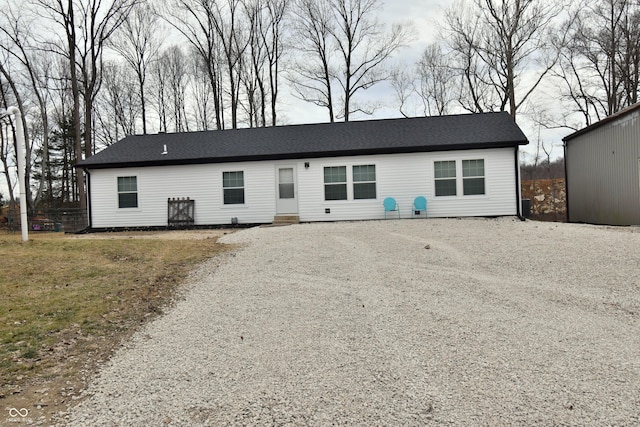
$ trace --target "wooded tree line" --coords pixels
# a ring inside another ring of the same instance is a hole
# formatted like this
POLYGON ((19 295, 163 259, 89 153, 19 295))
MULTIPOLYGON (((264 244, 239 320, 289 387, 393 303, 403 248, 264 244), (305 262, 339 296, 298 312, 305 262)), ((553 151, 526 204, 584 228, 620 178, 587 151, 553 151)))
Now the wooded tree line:
MULTIPOLYGON (((1 106, 17 105, 21 109, 27 140, 29 191, 29 206, 85 205, 85 187, 73 164, 129 134, 283 125, 282 93, 285 88, 298 98, 324 109, 328 121, 351 120, 354 114, 364 117, 382 106, 377 102, 365 102, 360 95, 366 90, 385 81, 392 85, 397 96, 396 107, 405 116, 448 114, 458 112, 509 111, 516 120, 523 114, 534 115, 541 125, 580 128, 637 101, 640 57, 640 6, 637 0, 579 0, 564 4, 538 0, 458 0, 446 12, 437 40, 426 47, 418 63, 393 65, 389 61, 400 48, 413 42, 411 26, 395 24, 387 28, 381 21, 379 0, 33 0, 21 4, 4 0, 0 2, 0 80, 1 106), (555 88, 552 99, 535 99, 545 86, 555 88)), ((15 149, 12 118, 4 118, 0 127, 0 158, 7 187, 15 188, 15 149)))
POLYGON ((424 114, 429 115, 447 114, 461 109, 468 112, 507 111, 516 119, 523 109, 536 121, 547 127, 559 127, 576 130, 595 122, 638 101, 640 60, 640 3, 636 0, 587 0, 552 2, 541 0, 459 0, 448 10, 437 41, 427 46, 414 71, 397 73, 393 80, 401 110, 406 115, 424 114))

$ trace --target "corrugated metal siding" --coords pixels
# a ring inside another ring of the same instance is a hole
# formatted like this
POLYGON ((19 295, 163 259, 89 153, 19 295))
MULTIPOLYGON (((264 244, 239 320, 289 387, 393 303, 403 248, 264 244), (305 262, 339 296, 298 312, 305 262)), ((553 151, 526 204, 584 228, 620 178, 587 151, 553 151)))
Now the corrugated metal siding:
POLYGON ((640 224, 640 178, 638 169, 640 156, 640 112, 636 111, 623 116, 616 120, 577 137, 568 142, 566 156, 568 188, 569 221, 602 224, 623 225, 640 224))
POLYGON ((428 217, 486 216, 515 215, 517 211, 514 148, 500 149, 309 159, 278 162, 257 162, 97 170, 91 172, 92 224, 94 228, 145 226, 163 226, 167 224, 167 197, 189 197, 195 200, 195 220, 197 225, 229 224, 234 216, 241 223, 270 223, 276 213, 276 164, 297 164, 297 176, 299 215, 301 221, 322 221, 380 219, 384 218, 383 199, 389 195, 397 199, 403 218, 410 218, 413 199, 420 194, 428 198, 428 217), (460 171, 458 197, 435 197, 433 163, 439 160, 456 160, 459 166, 462 159, 485 159, 485 196, 462 196, 462 180, 460 171), (324 166, 346 166, 350 177, 352 165, 376 164, 376 181, 377 199, 353 200, 353 186, 350 178, 348 188, 348 201, 324 201, 324 166), (224 206, 222 194, 222 171, 244 170, 245 183, 245 206, 224 206), (138 209, 117 209, 117 176, 138 176, 138 209), (305 162, 309 162, 309 168, 304 167, 305 162))

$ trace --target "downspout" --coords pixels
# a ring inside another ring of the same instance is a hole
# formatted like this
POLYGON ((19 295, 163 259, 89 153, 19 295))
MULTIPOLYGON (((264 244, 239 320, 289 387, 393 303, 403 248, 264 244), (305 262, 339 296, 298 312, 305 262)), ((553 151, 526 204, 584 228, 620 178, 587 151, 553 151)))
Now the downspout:
POLYGON ((521 221, 526 221, 526 218, 522 215, 521 208, 522 205, 521 194, 520 167, 519 162, 519 146, 516 144, 514 153, 515 173, 516 196, 517 216, 521 221))
POLYGON ((566 218, 567 222, 571 222, 569 212, 570 214, 569 205, 568 177, 567 164, 567 149, 568 141, 563 141, 564 161, 564 166, 565 188, 565 202, 566 218))
POLYGON ((92 226, 92 214, 91 191, 91 176, 89 170, 85 168, 85 169, 82 170, 85 172, 87 179, 86 177, 87 185, 87 195, 86 193, 87 201, 87 220, 88 222, 87 229, 91 230, 92 226))

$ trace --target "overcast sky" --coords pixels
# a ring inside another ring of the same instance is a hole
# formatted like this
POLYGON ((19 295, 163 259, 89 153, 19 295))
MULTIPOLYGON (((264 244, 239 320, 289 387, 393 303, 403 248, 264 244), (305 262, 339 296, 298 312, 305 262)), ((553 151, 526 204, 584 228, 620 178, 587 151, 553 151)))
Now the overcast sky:
MULTIPOLYGON (((437 32, 437 25, 442 22, 445 10, 454 2, 450 0, 388 0, 383 2, 379 16, 380 20, 386 24, 388 29, 393 22, 410 23, 415 31, 416 37, 407 47, 400 50, 390 61, 394 64, 402 64, 407 67, 414 67, 426 46, 436 40, 437 32)), ((282 112, 280 116, 286 124, 297 124, 323 122, 328 122, 328 114, 326 109, 298 100, 289 94, 285 94, 280 99, 281 103, 280 107, 282 112)), ((356 114, 351 120, 381 119, 401 117, 393 88, 389 83, 383 82, 357 95, 357 99, 369 99, 379 101, 387 106, 377 110, 373 116, 366 116, 362 114, 356 114)), ((539 129, 525 115, 519 114, 518 123, 529 140, 531 144, 522 148, 524 160, 532 160, 536 145, 539 129)), ((572 132, 568 130, 550 130, 540 129, 541 138, 547 146, 553 145, 553 157, 561 156, 563 151, 561 138, 572 132)), ((538 91, 539 96, 545 98, 545 88, 538 91)))
MULTIPOLYGON (((436 40, 437 26, 442 21, 445 9, 454 2, 450 0, 388 0, 382 3, 379 18, 389 29, 392 22, 411 23, 415 32, 415 38, 409 45, 398 52, 392 60, 392 64, 402 64, 407 67, 414 67, 426 45, 436 40)), ((299 100, 287 93, 283 93, 280 102, 280 117, 285 124, 294 124, 328 122, 327 110, 299 100)), ((388 106, 379 109, 373 116, 355 115, 353 120, 379 119, 401 117, 392 87, 389 83, 382 83, 356 96, 378 101, 388 106)), ((523 115, 519 115, 518 123, 530 141, 529 145, 522 148, 524 160, 531 160, 535 151, 538 129, 523 115)), ((562 155, 562 138, 572 132, 565 130, 548 131, 542 130, 541 136, 547 145, 554 145, 553 153, 554 157, 562 155)), ((1 179, 0 184, 0 191, 7 195, 6 183, 1 179)), ((545 92, 540 92, 543 97, 545 92)))
MULTIPOLYGON (((416 37, 409 44, 398 51, 390 61, 390 65, 401 64, 412 67, 420 57, 425 46, 435 40, 436 31, 435 27, 438 20, 443 14, 444 6, 452 2, 444 0, 404 0, 398 1, 388 0, 382 4, 378 19, 385 24, 387 31, 393 23, 411 24, 416 37)), ((282 113, 280 117, 288 124, 297 124, 321 122, 328 122, 328 114, 326 108, 317 107, 312 104, 297 100, 289 94, 285 94, 280 100, 282 113)), ((367 99, 379 101, 387 106, 379 109, 372 117, 357 113, 352 120, 359 120, 401 117, 397 105, 394 101, 395 95, 393 89, 389 83, 384 82, 356 95, 356 99, 367 99)))

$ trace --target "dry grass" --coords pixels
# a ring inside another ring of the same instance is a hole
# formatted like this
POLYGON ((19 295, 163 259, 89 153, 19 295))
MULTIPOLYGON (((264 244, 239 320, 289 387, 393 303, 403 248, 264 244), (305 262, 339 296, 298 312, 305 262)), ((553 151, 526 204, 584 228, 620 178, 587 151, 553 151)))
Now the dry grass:
POLYGON ((61 380, 71 389, 81 387, 82 377, 98 362, 107 358, 122 339, 128 336, 143 322, 160 312, 171 300, 183 279, 194 266, 224 250, 215 237, 202 239, 176 238, 114 239, 109 236, 79 239, 51 233, 30 235, 30 241, 22 243, 19 234, 0 234, 0 257, 3 261, 0 271, 0 400, 0 405, 25 392, 30 386, 41 387, 52 384, 58 393, 61 380))

